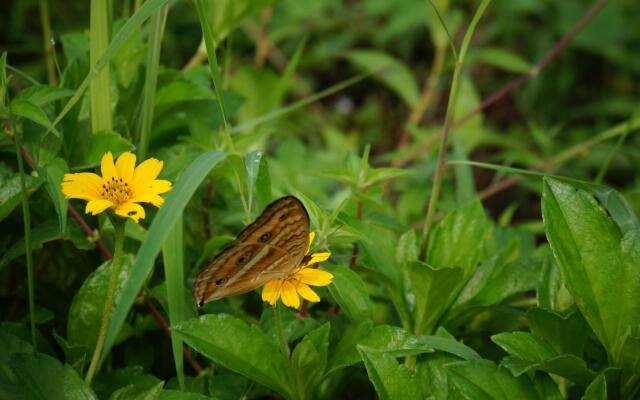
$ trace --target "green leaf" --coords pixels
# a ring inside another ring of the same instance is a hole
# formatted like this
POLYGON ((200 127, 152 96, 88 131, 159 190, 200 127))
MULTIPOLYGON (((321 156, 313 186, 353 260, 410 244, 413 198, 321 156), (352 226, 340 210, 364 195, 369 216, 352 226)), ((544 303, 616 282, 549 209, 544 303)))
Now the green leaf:
POLYGON ((366 174, 366 178, 364 182, 364 186, 367 187, 373 186, 395 178, 402 177, 410 174, 410 171, 403 169, 385 167, 387 168, 372 168, 368 170, 366 174))
POLYGON ((45 112, 39 107, 30 101, 17 98, 11 101, 11 112, 15 115, 32 121, 46 128, 60 138, 60 134, 51 122, 45 112))
POLYGON ((576 309, 564 315, 557 312, 545 310, 540 308, 531 308, 526 312, 526 317, 531 332, 538 337, 542 338, 552 346, 558 354, 573 354, 579 357, 582 356, 588 337, 589 329, 582 315, 576 309))
POLYGON ((475 200, 449 213, 439 222, 430 235, 427 264, 437 267, 461 267, 464 271, 464 277, 469 278, 475 270, 479 261, 483 255, 485 241, 491 229, 491 225, 479 200, 475 200))
POLYGON ((255 326, 249 326, 242 321, 226 314, 209 314, 196 319, 191 319, 171 328, 173 332, 177 332, 187 344, 203 355, 218 363, 282 394, 287 397, 291 397, 290 383, 287 373, 286 361, 278 349, 275 343, 255 326))
POLYGON ((402 62, 385 53, 377 51, 361 50, 354 50, 347 53, 347 58, 354 64, 368 72, 376 74, 374 76, 382 82, 404 100, 407 105, 413 106, 419 101, 419 89, 416 82, 409 69, 402 62))
POLYGON ((484 48, 481 48, 474 51, 468 56, 475 61, 479 61, 502 69, 508 72, 519 73, 527 73, 532 67, 530 64, 518 55, 505 49, 497 48, 488 47, 484 48))
POLYGON ((17 353, 11 356, 9 364, 17 379, 22 397, 35 400, 62 399, 76 400, 85 399, 97 399, 96 395, 71 366, 62 364, 56 359, 44 354, 17 353))
POLYGON ((449 394, 454 398, 461 398, 471 400, 510 400, 514 399, 525 400, 547 400, 547 397, 541 396, 536 390, 533 384, 526 376, 514 377, 506 370, 487 360, 478 360, 453 363, 446 366, 450 387, 449 394), (453 397, 452 392, 458 395, 453 397))
POLYGON ((575 300, 580 310, 600 341, 605 346, 615 366, 620 366, 622 338, 630 327, 640 325, 640 277, 640 230, 632 229, 623 236, 620 230, 594 198, 584 191, 550 178, 544 178, 542 210, 546 234, 562 274, 565 284, 575 300))
POLYGON ((331 294, 335 300, 350 319, 355 322, 360 322, 364 320, 371 319, 371 302, 364 283, 359 275, 349 268, 345 266, 328 266, 324 268, 334 275, 332 282, 328 287, 331 294))
POLYGON ((606 380, 604 374, 599 374, 587 388, 581 400, 607 400, 607 385, 606 380))
POLYGON ((124 138, 119 133, 108 131, 96 132, 91 136, 86 148, 83 151, 83 155, 81 165, 77 168, 85 168, 99 165, 103 156, 106 152, 112 152, 115 159, 120 153, 133 150, 134 146, 131 142, 124 138))
POLYGON ((429 337, 413 335, 401 328, 387 325, 380 325, 373 328, 370 321, 364 321, 348 331, 332 352, 330 363, 329 373, 341 368, 358 363, 361 359, 356 346, 361 345, 373 350, 383 353, 387 353, 394 357, 403 357, 433 352, 433 348, 429 337))
MULTIPOLYGON (((84 346, 88 352, 93 349, 96 344, 104 310, 104 304, 111 274, 111 261, 107 261, 90 274, 76 294, 69 309, 67 327, 67 340, 73 346, 84 346)), ((121 300, 125 285, 131 274, 131 266, 133 261, 131 256, 123 256, 122 264, 114 297, 114 309, 121 300)))
MULTIPOLYGON (((21 188, 20 175, 11 172, 7 167, 0 163, 0 221, 7 217, 20 202, 21 200, 21 188)), ((26 174, 25 179, 25 184, 26 188, 29 193, 33 192, 42 184, 43 180, 26 174)))
POLYGON ((516 377, 530 371, 540 370, 562 376, 582 386, 586 386, 595 378, 596 373, 588 369, 584 360, 571 354, 559 354, 546 342, 526 332, 506 332, 491 336, 492 340, 513 357, 506 357, 502 364, 513 372, 516 377))
POLYGON ((419 399, 423 398, 415 378, 404 365, 399 365, 393 356, 375 350, 364 346, 357 346, 357 347, 367 370, 369 377, 375 388, 378 395, 381 400, 419 399))
POLYGON ((22 90, 15 96, 14 100, 17 99, 25 100, 41 108, 48 104, 73 95, 73 90, 43 84, 41 85, 35 85, 22 90))
POLYGON ((68 202, 61 190, 61 184, 64 174, 69 172, 69 168, 64 160, 60 158, 56 158, 47 164, 47 165, 40 169, 40 173, 46 178, 46 189, 52 201, 58 217, 60 230, 63 234, 66 230, 67 214, 67 208, 68 202))
POLYGON ((113 392, 109 399, 110 400, 156 400, 160 394, 164 385, 164 381, 161 381, 152 387, 148 388, 142 388, 131 385, 124 387, 113 392))
POLYGON ((227 156, 224 152, 211 151, 202 154, 195 160, 190 165, 179 178, 172 189, 165 198, 165 202, 156 215, 147 232, 146 238, 138 250, 132 270, 131 276, 125 287, 122 300, 113 312, 106 337, 104 354, 108 353, 125 321, 127 315, 146 279, 153 268, 155 259, 169 234, 170 230, 180 218, 184 209, 199 185, 208 174, 211 169, 227 156))
POLYGON ((414 312, 415 332, 420 334, 433 332, 440 322, 442 318, 454 302, 465 284, 464 275, 464 270, 461 268, 435 268, 418 261, 407 264, 411 285, 411 292, 413 293, 415 305, 414 312))
MULTIPOLYGON (((184 279, 183 240, 183 221, 180 217, 173 227, 172 227, 163 245, 162 251, 166 285, 168 309, 170 325, 175 325, 183 321, 185 308, 184 279)), ((182 356, 183 342, 172 330, 171 335, 172 348, 175 366, 180 387, 184 389, 183 354, 182 356)))
POLYGON ((315 330, 306 335, 301 342, 297 345, 292 354, 291 359, 292 366, 295 373, 298 394, 300 398, 311 398, 313 394, 317 392, 317 386, 323 378, 325 369, 327 365, 330 325, 327 322, 315 330))

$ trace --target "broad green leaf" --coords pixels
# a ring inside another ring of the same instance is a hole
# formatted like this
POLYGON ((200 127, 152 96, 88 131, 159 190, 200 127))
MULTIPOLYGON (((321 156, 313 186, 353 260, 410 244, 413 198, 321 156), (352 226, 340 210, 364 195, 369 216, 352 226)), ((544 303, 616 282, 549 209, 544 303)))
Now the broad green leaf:
POLYGON ((290 398, 291 389, 286 361, 278 349, 275 343, 271 340, 255 326, 249 326, 242 321, 226 314, 208 314, 196 319, 189 320, 171 328, 190 346, 200 353, 214 361, 290 398))
POLYGON ((341 308, 352 321, 356 322, 360 322, 364 320, 371 319, 371 302, 364 283, 358 274, 346 266, 328 266, 324 268, 334 275, 332 282, 328 287, 331 294, 341 308))
POLYGON ((9 398, 17 392, 19 391, 17 379, 11 369, 4 367, 9 365, 8 363, 11 356, 17 353, 33 353, 33 346, 28 342, 11 333, 4 330, 0 330, 0 366, 4 366, 0 370, 0 398, 9 398))
POLYGON ((414 106, 419 101, 419 88, 413 76, 408 68, 400 61, 385 53, 379 51, 361 50, 354 50, 347 53, 347 58, 353 63, 359 67, 371 73, 375 74, 374 76, 381 81, 392 90, 410 106, 414 106))
POLYGON ((52 132, 59 138, 60 134, 51 122, 45 112, 39 107, 30 101, 23 99, 17 99, 17 98, 11 101, 11 112, 15 115, 32 121, 46 128, 52 132))
MULTIPOLYGON (((36 226, 32 228, 31 238, 32 250, 37 250, 42 248, 43 244, 52 241, 63 238, 63 236, 54 220, 52 220, 36 226)), ((25 251, 25 244, 24 239, 19 239, 13 246, 6 250, 0 259, 0 271, 12 260, 23 255, 25 251)))
POLYGON ((266 157, 262 156, 260 160, 259 170, 255 182, 255 196, 254 201, 255 205, 254 210, 263 210, 272 201, 273 197, 272 192, 271 177, 269 168, 269 164, 266 157))
POLYGON ((156 400, 160 394, 164 385, 163 380, 152 387, 148 388, 140 388, 133 385, 130 385, 117 390, 109 397, 109 400, 156 400))
POLYGON ((292 367, 295 372, 296 390, 300 398, 311 398, 313 394, 317 391, 317 386, 322 380, 327 363, 329 340, 330 324, 326 323, 315 330, 306 335, 293 351, 291 358, 292 367))
MULTIPOLYGON (((159 400, 210 400, 212 397, 197 393, 190 392, 186 392, 175 390, 168 390, 164 389, 166 390, 162 390, 156 399, 159 400)), ((246 392, 244 390, 241 394, 246 392)))
POLYGON ((415 300, 414 316, 415 332, 421 334, 430 334, 441 323, 441 319, 455 301, 465 283, 464 276, 464 270, 461 268, 435 268, 418 261, 407 264, 411 287, 411 291, 415 300))
POLYGON ((582 315, 576 310, 564 314, 539 308, 532 308, 527 311, 526 316, 529 328, 533 334, 549 343, 555 350, 559 354, 573 354, 581 358, 589 333, 589 329, 582 315))
MULTIPOLYGON (((84 346, 88 352, 94 349, 98 336, 103 314, 105 301, 112 269, 111 261, 107 261, 90 274, 76 294, 69 309, 67 328, 67 341, 74 346, 84 346)), ((131 267, 133 260, 131 256, 124 255, 118 277, 116 290, 114 296, 114 310, 121 300, 124 287, 131 274, 131 267)))
POLYGON ((96 132, 91 136, 88 145, 84 152, 81 163, 80 168, 84 168, 99 165, 103 156, 107 152, 111 151, 115 159, 120 153, 133 150, 134 146, 131 142, 124 138, 119 133, 108 131, 96 132))
POLYGON ((48 355, 37 353, 16 353, 11 356, 8 364, 15 375, 19 384, 20 392, 15 394, 23 398, 38 400, 59 399, 66 400, 97 399, 96 395, 71 366, 62 364, 56 359, 48 355))
POLYGON ((548 400, 537 392, 532 382, 526 376, 514 377, 506 370, 487 360, 478 360, 453 363, 446 366, 450 386, 449 395, 453 397, 471 400, 511 400, 515 399, 524 400, 548 400))
POLYGON ((595 378, 596 373, 588 369, 584 360, 571 354, 559 354, 546 342, 526 332, 506 332, 491 336, 492 340, 512 356, 504 359, 502 364, 512 371, 516 377, 530 371, 540 370, 562 376, 582 386, 586 386, 595 378))
POLYGON ((96 393, 100 399, 106 399, 118 393, 121 389, 130 390, 132 394, 136 392, 144 392, 157 386, 162 383, 157 377, 144 373, 143 368, 139 366, 130 366, 120 369, 116 369, 103 372, 97 376, 92 385, 96 393))
POLYGON ((329 372, 332 372, 336 370, 359 362, 362 359, 357 351, 357 345, 361 345, 381 353, 387 353, 393 357, 403 357, 433 352, 429 337, 417 336, 411 334, 401 328, 387 325, 379 325, 372 329, 370 321, 364 321, 347 332, 331 353, 329 372))
MULTIPOLYGON (((256 186, 256 182, 258 177, 261 165, 261 161, 263 157, 263 153, 260 151, 253 151, 246 154, 244 158, 244 164, 247 176, 247 190, 248 206, 250 211, 254 211, 253 203, 256 186)), ((261 209, 259 210, 256 209, 254 214, 261 212, 261 209)))
POLYGON ((544 178, 542 209, 546 234, 562 274, 564 282, 574 298, 578 307, 597 336, 607 350, 614 364, 618 366, 621 360, 621 339, 630 326, 640 325, 640 275, 640 232, 636 229, 629 230, 624 236, 618 227, 591 195, 584 191, 550 178, 544 178))
POLYGON ((41 108, 48 104, 61 99, 69 97, 73 95, 73 90, 43 84, 41 85, 35 85, 22 90, 15 96, 14 100, 17 99, 25 100, 41 108))
POLYGON ((41 174, 46 178, 46 189, 52 201, 57 214, 59 222, 60 232, 64 233, 66 231, 67 213, 67 208, 68 202, 61 190, 61 184, 64 174, 69 172, 69 168, 64 160, 60 158, 56 158, 40 169, 41 174))
POLYGON ((448 380, 445 365, 460 361, 460 358, 448 354, 438 353, 425 355, 421 357, 416 365, 415 372, 417 379, 423 393, 428 396, 435 399, 449 399, 448 380))
POLYGON ((423 398, 415 378, 407 368, 403 365, 399 365, 394 357, 367 347, 358 345, 357 347, 367 370, 369 377, 375 388, 378 395, 381 400, 419 399, 423 398))
POLYGON ((599 374, 587 388, 581 400, 607 400, 607 383, 604 374, 599 374))
POLYGON ((427 264, 437 267, 459 267, 463 269, 465 278, 468 279, 473 273, 483 255, 484 243, 491 229, 491 225, 479 200, 475 200, 449 213, 439 222, 430 235, 427 264))
POLYGON ((147 232, 146 238, 138 250, 134 263, 131 276, 125 287, 121 302, 114 310, 106 336, 104 354, 108 353, 125 321, 127 315, 145 281, 153 268, 156 257, 160 251, 163 243, 169 235, 169 229, 175 225, 182 215, 183 211, 193 194, 212 168, 225 158, 226 154, 218 151, 211 151, 202 154, 190 164, 175 183, 172 190, 165 197, 165 202, 155 216, 147 232))
MULTIPOLYGON (((16 173, 12 173, 9 169, 2 164, 0 164, 0 221, 7 217, 20 202, 21 200, 21 184, 20 175, 16 173)), ((44 182, 41 178, 37 178, 30 175, 25 175, 25 183, 27 192, 32 193, 44 182)))

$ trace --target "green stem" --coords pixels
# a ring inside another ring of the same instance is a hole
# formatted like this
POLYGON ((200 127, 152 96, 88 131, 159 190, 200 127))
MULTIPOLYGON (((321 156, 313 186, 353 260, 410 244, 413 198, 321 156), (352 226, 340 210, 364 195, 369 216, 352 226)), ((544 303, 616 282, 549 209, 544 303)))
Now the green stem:
POLYGON ((24 165, 23 158, 20 151, 20 146, 18 134, 14 131, 14 141, 20 177, 22 206, 23 212, 23 217, 25 241, 25 250, 27 265, 28 295, 29 304, 30 326, 32 342, 33 347, 36 348, 35 312, 34 289, 33 259, 32 252, 30 212, 28 201, 28 195, 26 185, 24 165))
POLYGON ((43 42, 47 75, 49 84, 55 86, 57 83, 57 79, 54 58, 54 51, 52 43, 52 33, 50 21, 50 17, 47 0, 39 0, 40 15, 43 37, 43 42))
POLYGON ((457 100, 459 81, 462 64, 458 61, 456 61, 449 98, 442 135, 441 136, 437 162, 432 189, 428 205, 424 228, 422 237, 420 258, 426 260, 428 238, 435 213, 445 167, 445 157, 449 134, 451 130, 455 105, 457 100))
POLYGON ((288 346, 287 341, 285 337, 282 325, 280 308, 277 303, 273 306, 274 314, 274 320, 276 327, 276 331, 283 355, 288 359, 290 355, 290 350, 288 346))
POLYGON ((125 234, 125 225, 126 221, 119 217, 115 217, 111 219, 115 229, 115 245, 113 258, 111 262, 111 275, 105 301, 100 329, 96 345, 85 380, 86 384, 91 384, 93 378, 97 369, 104 343, 113 305, 118 278, 122 261, 123 246, 125 234))
MULTIPOLYGON (((94 134, 100 131, 112 131, 111 94, 111 83, 109 65, 98 72, 94 79, 90 81, 91 127, 92 133, 94 134)), ((107 0, 91 0, 90 23, 90 64, 92 69, 98 69, 97 65, 99 61, 104 55, 109 43, 109 28, 107 0)))

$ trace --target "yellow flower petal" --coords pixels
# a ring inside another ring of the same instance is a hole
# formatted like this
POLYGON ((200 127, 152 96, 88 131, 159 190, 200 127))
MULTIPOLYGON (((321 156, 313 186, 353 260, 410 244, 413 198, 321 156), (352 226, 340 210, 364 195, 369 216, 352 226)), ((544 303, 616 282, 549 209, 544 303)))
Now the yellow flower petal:
POLYGON ((332 274, 326 271, 321 270, 314 268, 305 268, 298 272, 297 275, 301 282, 314 286, 325 286, 330 284, 333 278, 332 274))
POLYGON ((139 219, 144 219, 145 215, 145 211, 144 211, 143 207, 138 204, 130 202, 128 202, 118 206, 115 211, 116 214, 123 217, 127 217, 131 219, 138 224, 139 219))
POLYGON ((118 158, 115 164, 115 167, 118 173, 120 178, 122 178, 124 182, 131 182, 133 178, 135 167, 136 156, 130 152, 123 152, 118 158))
POLYGON ((104 181, 109 181, 113 178, 117 179, 119 176, 114 164, 113 157, 111 152, 108 152, 103 155, 101 162, 101 169, 102 177, 104 181))
POLYGON ((265 284, 262 290, 262 300, 272 305, 275 305, 280 296, 281 284, 280 280, 276 279, 270 281, 265 284))
POLYGON ((329 258, 330 258, 331 254, 330 252, 324 252, 320 253, 316 253, 312 254, 310 259, 308 263, 306 264, 307 266, 325 261, 329 258))
POLYGON ((149 192, 145 193, 145 194, 131 198, 129 201, 135 203, 150 203, 157 207, 159 207, 164 203, 164 199, 160 196, 156 194, 149 192))
POLYGON ((76 173, 72 174, 64 174, 63 181, 61 187, 64 194, 67 199, 75 198, 85 200, 92 200, 101 198, 101 190, 102 180, 100 176, 92 173, 76 173))
POLYGON ((297 293, 305 299, 312 302, 319 302, 320 298, 309 286, 304 283, 300 282, 297 286, 297 293))
POLYGON ((90 200, 87 204, 85 208, 85 213, 91 213, 92 215, 96 215, 102 212, 108 208, 114 205, 111 201, 103 199, 96 199, 94 200, 90 200))
POLYGON ((170 181, 166 180, 153 180, 150 185, 149 191, 150 189, 153 193, 160 194, 164 193, 172 189, 172 184, 170 181))
POLYGON ((300 306, 300 299, 297 293, 295 285, 289 281, 285 280, 282 285, 281 290, 281 295, 283 303, 288 307, 297 308, 300 306))
POLYGON ((308 254, 311 248, 311 246, 314 240, 315 236, 315 231, 314 233, 313 231, 309 233, 309 244, 307 249, 305 253, 306 254, 308 254))
POLYGON ((145 187, 149 182, 154 181, 161 171, 163 167, 163 162, 158 160, 154 158, 151 158, 146 160, 136 167, 134 173, 132 183, 132 187, 135 193, 139 188, 145 187))

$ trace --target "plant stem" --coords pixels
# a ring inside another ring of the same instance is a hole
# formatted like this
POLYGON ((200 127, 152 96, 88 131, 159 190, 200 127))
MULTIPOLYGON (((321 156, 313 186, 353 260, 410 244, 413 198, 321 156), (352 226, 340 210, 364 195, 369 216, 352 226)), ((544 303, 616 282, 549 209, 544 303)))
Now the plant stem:
POLYGON ((48 7, 47 0, 39 0, 40 15, 43 37, 43 42, 45 59, 48 82, 51 85, 57 85, 57 79, 54 58, 54 51, 52 43, 52 35, 49 10, 48 7))
POLYGON ((284 333, 282 325, 280 308, 277 303, 273 306, 274 314, 274 322, 276 327, 276 331, 283 355, 288 359, 290 355, 290 351, 284 333))
POLYGON ((429 200, 421 244, 420 259, 426 259, 428 237, 435 212, 445 167, 445 156, 448 140, 449 133, 451 129, 453 112, 457 99, 460 72, 462 65, 459 61, 456 61, 453 76, 449 100, 447 108, 443 130, 441 137, 437 162, 431 194, 429 200))
MULTIPOLYGON (((91 131, 94 134, 100 131, 112 131, 111 96, 111 86, 110 71, 108 65, 97 73, 96 77, 90 82, 91 124, 91 131)), ((91 0, 90 23, 90 64, 92 69, 97 68, 98 62, 104 55, 109 43, 109 28, 107 0, 91 0)))
POLYGON ((111 262, 111 275, 105 301, 101 325, 96 345, 87 374, 85 378, 85 382, 90 385, 95 374, 104 344, 104 343, 113 305, 118 278, 122 261, 123 246, 125 234, 125 225, 126 221, 119 217, 115 217, 111 219, 115 229, 115 241, 113 258, 111 262))
POLYGON ((25 241, 25 252, 27 264, 27 272, 30 325, 32 344, 35 349, 36 347, 35 312, 34 287, 33 259, 31 241, 31 231, 30 212, 28 200, 28 195, 26 187, 25 173, 23 159, 21 155, 19 139, 17 132, 13 131, 14 135, 14 140, 20 177, 22 207, 23 211, 23 217, 25 241))

